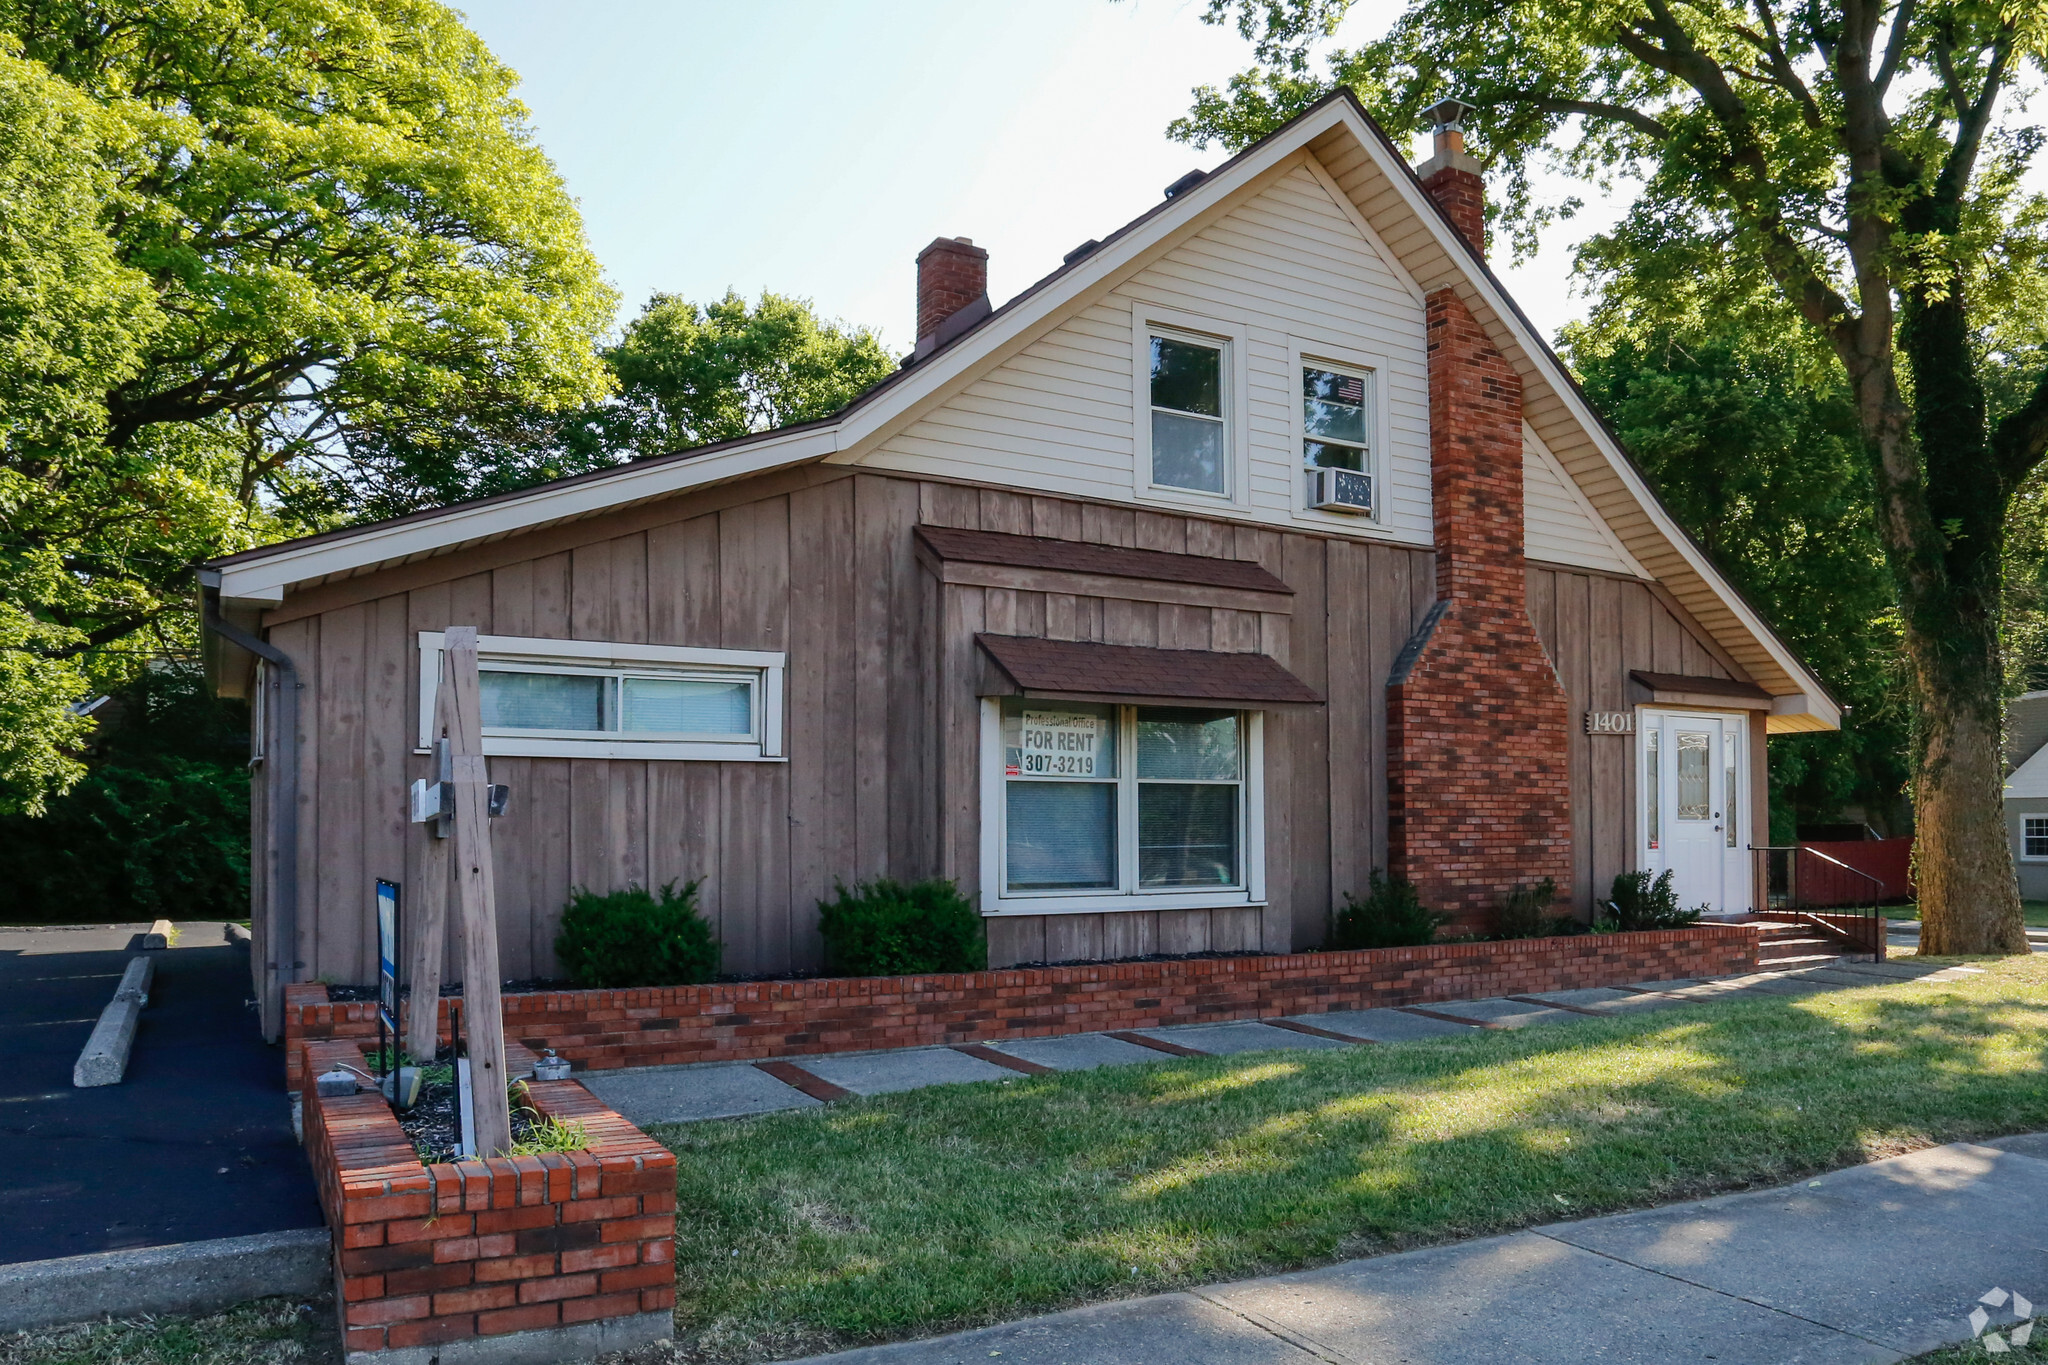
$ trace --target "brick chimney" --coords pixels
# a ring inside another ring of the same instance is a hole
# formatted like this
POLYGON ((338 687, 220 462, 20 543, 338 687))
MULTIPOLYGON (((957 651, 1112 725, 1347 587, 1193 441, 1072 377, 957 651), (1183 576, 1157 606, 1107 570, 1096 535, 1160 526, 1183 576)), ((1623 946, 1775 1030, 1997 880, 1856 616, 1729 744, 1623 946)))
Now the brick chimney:
POLYGON ((917 256, 917 338, 913 357, 920 359, 991 312, 987 294, 987 250, 974 245, 971 239, 939 237, 917 256))
POLYGON ((1482 257, 1486 254, 1484 185, 1481 164, 1465 151, 1463 122, 1476 108, 1452 97, 1439 102, 1426 112, 1432 123, 1433 156, 1416 170, 1426 189, 1482 257))
MULTIPOLYGON (((1451 285, 1425 300, 1437 600, 1398 656, 1388 689, 1389 866, 1416 885, 1426 905, 1455 914, 1460 929, 1487 932, 1493 910, 1511 890, 1550 878, 1568 902, 1572 876, 1568 698, 1526 611, 1521 379, 1451 285)), ((1426 184, 1476 247, 1484 240, 1481 182, 1455 123, 1465 105, 1439 104, 1436 155, 1422 170, 1426 184)))

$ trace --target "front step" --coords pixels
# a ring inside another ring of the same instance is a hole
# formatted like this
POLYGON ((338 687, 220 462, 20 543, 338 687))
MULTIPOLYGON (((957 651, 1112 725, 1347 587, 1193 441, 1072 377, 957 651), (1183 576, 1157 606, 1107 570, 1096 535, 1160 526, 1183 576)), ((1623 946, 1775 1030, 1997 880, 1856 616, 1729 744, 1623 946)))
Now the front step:
POLYGON ((1832 937, 1814 933, 1811 926, 1798 922, 1763 920, 1750 921, 1765 926, 1759 940, 1758 960, 1760 966, 1767 965, 1775 969, 1815 966, 1838 960, 1844 955, 1845 945, 1832 937))

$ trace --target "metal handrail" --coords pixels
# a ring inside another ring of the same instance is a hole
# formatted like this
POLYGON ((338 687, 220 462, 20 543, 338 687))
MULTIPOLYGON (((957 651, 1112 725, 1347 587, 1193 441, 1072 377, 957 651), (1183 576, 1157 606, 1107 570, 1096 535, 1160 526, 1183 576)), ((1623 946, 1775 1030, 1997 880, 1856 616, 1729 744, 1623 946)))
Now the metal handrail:
POLYGON ((1833 931, 1833 927, 1811 910, 1798 906, 1797 881, 1798 856, 1803 853, 1859 878, 1871 888, 1868 904, 1861 917, 1867 921, 1868 937, 1875 961, 1883 961, 1886 956, 1888 927, 1878 909, 1883 898, 1884 883, 1882 879, 1810 846, 1796 844, 1791 846, 1747 846, 1751 852, 1791 853, 1787 886, 1788 910, 1833 931))

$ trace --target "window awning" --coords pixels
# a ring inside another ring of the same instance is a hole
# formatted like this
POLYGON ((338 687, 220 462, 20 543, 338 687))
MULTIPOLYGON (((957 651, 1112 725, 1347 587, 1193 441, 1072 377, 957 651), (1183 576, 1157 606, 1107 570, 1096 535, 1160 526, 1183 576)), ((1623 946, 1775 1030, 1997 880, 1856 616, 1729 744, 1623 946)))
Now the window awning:
POLYGON ((1252 709, 1320 704, 1324 698, 1268 655, 1116 645, 987 634, 976 635, 983 659, 980 695, 1172 705, 1198 704, 1252 709))
POLYGON ((1775 699, 1772 694, 1753 683, 1701 675, 1685 675, 1637 670, 1630 670, 1629 678, 1641 691, 1634 700, 1656 704, 1704 706, 1717 709, 1772 710, 1775 699))

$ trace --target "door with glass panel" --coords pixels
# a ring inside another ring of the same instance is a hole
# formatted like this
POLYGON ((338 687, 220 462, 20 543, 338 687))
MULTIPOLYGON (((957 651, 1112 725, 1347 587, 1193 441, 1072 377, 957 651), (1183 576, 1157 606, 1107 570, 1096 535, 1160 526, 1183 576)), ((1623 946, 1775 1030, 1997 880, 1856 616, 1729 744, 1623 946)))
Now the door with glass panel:
POLYGON ((1705 907, 1711 913, 1733 913, 1750 909, 1749 866, 1743 832, 1744 774, 1746 770, 1746 726, 1738 717, 1645 711, 1638 717, 1640 866, 1656 875, 1670 870, 1681 907, 1705 907))

